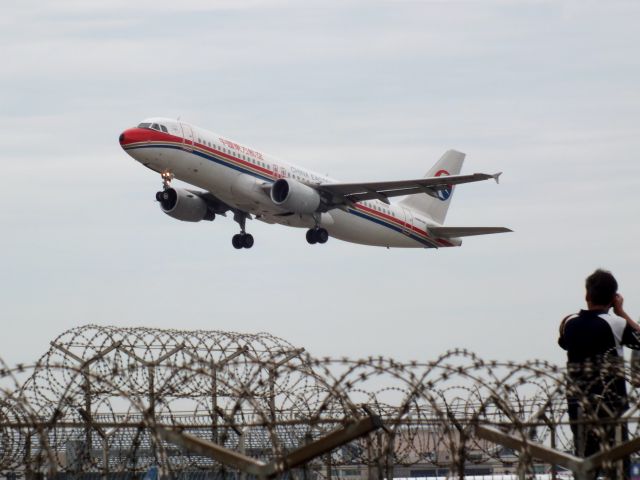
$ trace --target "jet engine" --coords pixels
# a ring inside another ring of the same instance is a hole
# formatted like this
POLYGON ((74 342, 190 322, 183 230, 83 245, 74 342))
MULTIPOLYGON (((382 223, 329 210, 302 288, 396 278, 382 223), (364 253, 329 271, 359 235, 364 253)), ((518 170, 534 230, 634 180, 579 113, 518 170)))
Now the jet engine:
POLYGON ((271 187, 270 197, 274 204, 290 212, 301 214, 310 214, 316 212, 319 207, 321 202, 321 198, 318 192, 313 188, 293 179, 279 179, 271 187))
POLYGON ((160 204, 162 211, 168 215, 179 220, 191 222, 198 222, 202 220, 207 220, 212 221, 215 217, 215 213, 209 209, 206 201, 193 193, 183 189, 175 188, 168 188, 163 191, 156 192, 156 199, 160 204))

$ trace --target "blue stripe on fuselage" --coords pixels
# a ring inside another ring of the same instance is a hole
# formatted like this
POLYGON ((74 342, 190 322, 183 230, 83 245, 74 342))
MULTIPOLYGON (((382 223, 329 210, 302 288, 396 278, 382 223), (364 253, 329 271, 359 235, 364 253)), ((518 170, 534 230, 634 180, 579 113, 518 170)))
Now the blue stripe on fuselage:
POLYGON ((349 209, 348 212, 352 214, 365 219, 386 227, 391 229, 399 233, 404 234, 416 241, 429 247, 433 247, 437 248, 437 246, 411 233, 407 234, 402 228, 388 223, 383 220, 373 217, 368 214, 353 209, 349 209))

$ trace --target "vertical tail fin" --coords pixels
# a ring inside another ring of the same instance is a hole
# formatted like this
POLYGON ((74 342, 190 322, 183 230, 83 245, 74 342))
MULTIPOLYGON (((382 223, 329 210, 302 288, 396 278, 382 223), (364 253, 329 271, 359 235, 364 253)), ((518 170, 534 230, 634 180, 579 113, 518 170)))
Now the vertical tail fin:
MULTIPOLYGON (((417 194, 409 196, 400 202, 401 205, 418 211, 431 218, 434 222, 443 225, 453 194, 454 187, 451 186, 438 192, 437 198, 426 194, 417 194)), ((465 156, 465 154, 454 150, 448 150, 433 167, 425 174, 425 178, 446 175, 456 175, 460 173, 465 156)))

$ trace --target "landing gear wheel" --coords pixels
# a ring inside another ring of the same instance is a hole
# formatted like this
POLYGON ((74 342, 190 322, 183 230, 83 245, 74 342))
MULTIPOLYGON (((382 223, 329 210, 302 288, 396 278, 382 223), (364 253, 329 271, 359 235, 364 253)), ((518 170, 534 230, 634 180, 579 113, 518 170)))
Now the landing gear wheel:
POLYGON ((327 242, 329 237, 327 230, 323 228, 320 228, 316 230, 316 234, 315 235, 318 243, 323 244, 327 242))
POLYGON ((254 239, 252 235, 244 233, 233 235, 232 240, 232 244, 234 248, 239 249, 245 248, 250 250, 254 244, 254 239))
POLYGON ((232 244, 235 249, 239 249, 243 248, 243 239, 241 234, 237 234, 232 237, 232 244))
POLYGON ((254 245, 254 239, 252 235, 250 234, 246 234, 242 235, 242 247, 249 249, 254 245))
POLYGON ((309 229, 306 234, 306 239, 309 244, 314 244, 318 242, 317 233, 318 232, 314 229, 309 229))
POLYGON ((163 191, 159 191, 157 192, 155 197, 158 202, 161 202, 163 198, 162 197, 164 192, 163 191))

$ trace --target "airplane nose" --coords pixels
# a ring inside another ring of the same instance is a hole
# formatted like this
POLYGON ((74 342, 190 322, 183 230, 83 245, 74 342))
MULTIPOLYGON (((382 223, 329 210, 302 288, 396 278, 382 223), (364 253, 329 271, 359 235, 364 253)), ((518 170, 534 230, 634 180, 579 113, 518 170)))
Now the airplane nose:
POLYGON ((149 141, 151 136, 155 132, 145 129, 135 127, 124 130, 119 137, 119 142, 121 147, 125 148, 132 144, 136 143, 149 141))
POLYGON ((137 142, 142 140, 143 138, 139 129, 134 128, 130 128, 123 131, 119 136, 119 143, 122 148, 126 148, 129 144, 137 142))

